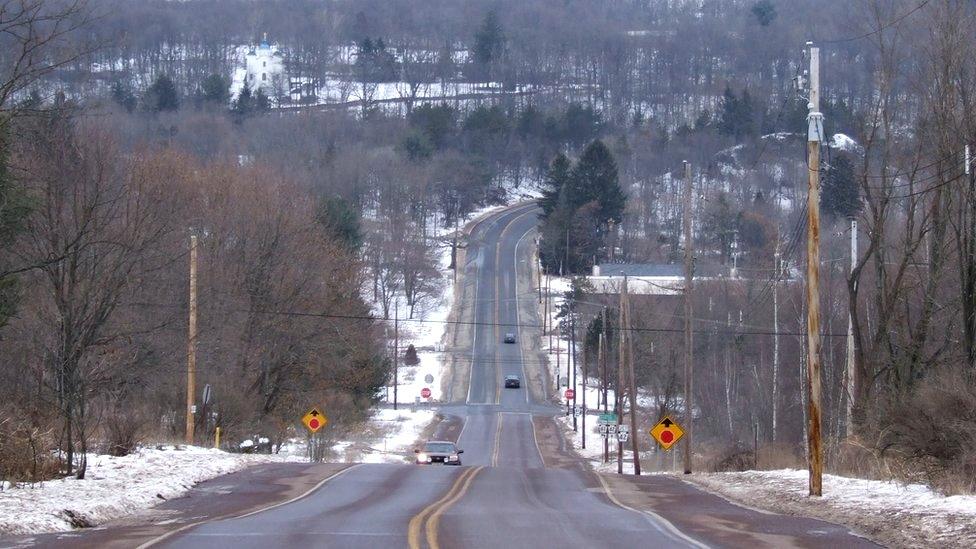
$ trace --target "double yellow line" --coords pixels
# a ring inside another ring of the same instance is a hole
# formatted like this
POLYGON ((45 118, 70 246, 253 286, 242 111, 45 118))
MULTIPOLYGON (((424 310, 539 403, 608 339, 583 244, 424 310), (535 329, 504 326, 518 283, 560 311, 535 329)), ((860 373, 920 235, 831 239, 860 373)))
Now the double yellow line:
POLYGON ((425 535, 427 546, 431 549, 439 549, 437 529, 441 515, 459 500, 467 492, 475 477, 485 466, 479 466, 468 469, 462 473, 454 483, 451 488, 441 499, 427 507, 411 519, 408 530, 408 542, 410 549, 422 549, 421 530, 425 535))

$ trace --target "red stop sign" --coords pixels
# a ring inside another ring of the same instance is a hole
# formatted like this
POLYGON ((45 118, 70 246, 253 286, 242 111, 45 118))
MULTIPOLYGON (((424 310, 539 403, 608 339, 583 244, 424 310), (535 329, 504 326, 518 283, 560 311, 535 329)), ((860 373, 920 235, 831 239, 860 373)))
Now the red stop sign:
POLYGON ((572 389, 566 389, 565 392, 565 397, 567 400, 572 399, 575 397, 575 391, 572 389))
POLYGON ((421 391, 421 396, 424 398, 430 398, 432 393, 430 389, 425 387, 421 391))
POLYGON ((674 439, 674 433, 669 430, 665 430, 660 433, 660 438, 663 443, 668 444, 672 443, 674 439))
POLYGON ((309 419, 308 425, 310 429, 315 430, 319 428, 320 427, 320 423, 318 419, 314 418, 310 420, 309 419))

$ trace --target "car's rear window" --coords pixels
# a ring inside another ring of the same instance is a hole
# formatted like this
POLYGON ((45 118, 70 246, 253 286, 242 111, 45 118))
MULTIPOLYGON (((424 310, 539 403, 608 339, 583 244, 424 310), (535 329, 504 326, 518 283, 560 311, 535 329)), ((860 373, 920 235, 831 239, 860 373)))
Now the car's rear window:
POLYGON ((453 453, 455 449, 454 445, 450 443, 427 443, 425 446, 425 451, 433 453, 453 453))

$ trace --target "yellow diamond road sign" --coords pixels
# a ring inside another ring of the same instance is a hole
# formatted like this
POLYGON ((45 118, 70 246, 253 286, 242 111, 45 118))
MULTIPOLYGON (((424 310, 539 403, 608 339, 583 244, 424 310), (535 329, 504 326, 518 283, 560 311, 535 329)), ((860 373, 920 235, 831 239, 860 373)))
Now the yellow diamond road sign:
POLYGON ((302 417, 302 423, 307 427, 310 432, 315 433, 322 428, 328 423, 327 417, 316 408, 313 408, 302 417))
POLYGON ((684 432, 677 423, 674 422, 669 416, 665 416, 655 427, 650 430, 650 434, 665 450, 669 450, 683 436, 684 432))

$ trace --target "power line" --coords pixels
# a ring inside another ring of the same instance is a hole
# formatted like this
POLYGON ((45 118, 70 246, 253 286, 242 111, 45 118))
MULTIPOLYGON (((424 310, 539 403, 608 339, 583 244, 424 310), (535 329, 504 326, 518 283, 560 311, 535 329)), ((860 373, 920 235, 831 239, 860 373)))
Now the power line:
POLYGON ((897 25, 930 3, 930 0, 923 0, 921 3, 911 10, 889 22, 881 25, 880 27, 872 31, 859 35, 841 39, 825 40, 817 41, 821 44, 834 44, 845 43, 863 39, 882 32, 897 25))
MULTIPOLYGON (((224 308, 219 312, 305 318, 314 318, 340 320, 377 322, 384 320, 373 316, 363 315, 346 315, 331 313, 321 313, 298 311, 274 310, 236 309, 224 308)), ((412 319, 400 319, 400 322, 410 322, 424 324, 437 324, 463 326, 485 327, 542 328, 540 324, 499 323, 493 322, 438 320, 412 319)), ((732 335, 752 335, 761 336, 784 335, 804 336, 806 332, 775 332, 771 330, 727 330, 723 331, 703 330, 697 333, 716 333, 732 335)), ((669 328, 631 327, 624 330, 645 333, 683 333, 683 329, 669 328)), ((153 303, 140 303, 134 302, 125 304, 126 306, 171 308, 182 306, 176 305, 153 303)), ((825 333, 825 337, 846 337, 846 333, 841 334, 825 333)))

